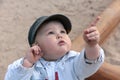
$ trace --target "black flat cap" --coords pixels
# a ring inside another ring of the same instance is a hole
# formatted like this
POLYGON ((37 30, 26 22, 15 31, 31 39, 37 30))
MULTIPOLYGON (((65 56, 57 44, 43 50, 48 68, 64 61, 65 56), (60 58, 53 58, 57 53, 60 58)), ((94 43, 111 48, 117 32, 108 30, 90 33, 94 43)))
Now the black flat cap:
POLYGON ((71 21, 65 16, 61 14, 53 14, 55 15, 45 16, 39 17, 33 24, 30 28, 28 35, 28 41, 30 46, 32 46, 33 42, 34 43, 36 35, 37 30, 41 27, 41 25, 45 23, 45 22, 54 21, 52 20, 60 21, 63 25, 67 33, 68 34, 71 30, 72 24, 71 26, 71 21))

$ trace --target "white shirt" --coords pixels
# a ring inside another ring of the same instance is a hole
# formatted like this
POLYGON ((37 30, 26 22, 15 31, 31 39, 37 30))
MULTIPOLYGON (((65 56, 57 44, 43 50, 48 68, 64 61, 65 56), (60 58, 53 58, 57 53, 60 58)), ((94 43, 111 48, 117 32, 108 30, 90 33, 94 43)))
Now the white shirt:
POLYGON ((59 73, 58 74, 59 80, 83 80, 88 77, 95 73, 97 71, 104 61, 104 52, 101 48, 100 53, 100 55, 98 59, 97 59, 95 63, 91 64, 86 63, 85 61, 86 61, 84 57, 84 50, 80 53, 73 51, 69 51, 69 53, 68 53, 60 59, 56 61, 49 61, 51 62, 46 61, 43 59, 41 59, 38 61, 36 63, 32 68, 27 68, 23 66, 22 67, 23 58, 20 59, 16 61, 12 64, 11 63, 8 67, 8 70, 5 77, 5 80, 47 80, 45 79, 50 80, 55 80, 55 72, 59 73))

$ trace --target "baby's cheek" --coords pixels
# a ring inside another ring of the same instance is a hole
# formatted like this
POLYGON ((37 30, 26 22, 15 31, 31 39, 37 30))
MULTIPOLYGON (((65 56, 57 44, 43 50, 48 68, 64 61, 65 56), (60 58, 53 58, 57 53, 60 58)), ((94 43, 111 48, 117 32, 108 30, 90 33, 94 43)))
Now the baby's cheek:
POLYGON ((69 51, 71 48, 71 41, 68 46, 69 51))
POLYGON ((68 41, 67 42, 67 47, 69 51, 71 48, 71 40, 70 40, 68 41))

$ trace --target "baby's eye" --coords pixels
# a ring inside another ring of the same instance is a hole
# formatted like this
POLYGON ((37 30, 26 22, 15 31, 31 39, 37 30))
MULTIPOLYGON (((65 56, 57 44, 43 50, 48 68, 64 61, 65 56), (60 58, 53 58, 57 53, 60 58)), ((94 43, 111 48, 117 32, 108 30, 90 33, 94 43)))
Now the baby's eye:
POLYGON ((48 34, 54 34, 54 32, 50 31, 52 32, 48 32, 48 34))
POLYGON ((65 33, 66 35, 66 31, 62 30, 61 33, 65 33))

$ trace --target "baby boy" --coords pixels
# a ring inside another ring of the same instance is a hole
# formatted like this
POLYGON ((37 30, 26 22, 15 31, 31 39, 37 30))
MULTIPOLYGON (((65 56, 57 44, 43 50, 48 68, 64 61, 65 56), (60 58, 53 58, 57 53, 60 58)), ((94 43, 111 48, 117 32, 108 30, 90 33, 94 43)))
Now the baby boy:
POLYGON ((8 66, 8 70, 5 77, 5 80, 83 80, 88 77, 95 73, 99 68, 102 64, 104 60, 104 52, 98 43, 100 38, 100 36, 99 32, 95 26, 96 25, 93 25, 83 31, 83 37, 86 43, 85 48, 80 52, 78 52, 71 50, 71 41, 68 35, 68 34, 71 30, 72 26, 70 21, 65 15, 59 14, 55 14, 53 15, 47 16, 43 16, 39 18, 34 22, 29 31, 28 37, 29 45, 30 43, 30 48, 24 57, 16 61, 8 66))

